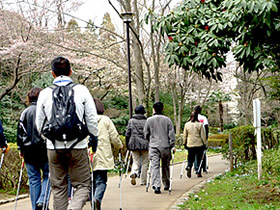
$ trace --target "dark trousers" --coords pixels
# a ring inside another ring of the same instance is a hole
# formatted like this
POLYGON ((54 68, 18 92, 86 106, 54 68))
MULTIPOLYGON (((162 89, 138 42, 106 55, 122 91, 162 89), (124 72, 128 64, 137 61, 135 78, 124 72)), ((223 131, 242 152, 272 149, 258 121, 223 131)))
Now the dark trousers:
MULTIPOLYGON (((207 154, 205 154, 203 159, 201 167, 205 173, 207 171, 207 167, 206 162, 207 161, 206 158, 207 158, 206 155, 207 154)), ((200 162, 196 162, 198 161, 196 160, 195 159, 194 166, 195 171, 197 171, 199 167, 200 162)))
MULTIPOLYGON (((196 159, 197 161, 198 166, 199 168, 199 164, 200 164, 204 149, 204 146, 200 146, 202 147, 189 147, 188 150, 188 166, 186 167, 191 168, 192 168, 192 167, 194 163, 196 159)), ((200 171, 198 171, 198 174, 201 174, 201 168, 200 171)), ((196 169, 198 170, 198 168, 196 169)))

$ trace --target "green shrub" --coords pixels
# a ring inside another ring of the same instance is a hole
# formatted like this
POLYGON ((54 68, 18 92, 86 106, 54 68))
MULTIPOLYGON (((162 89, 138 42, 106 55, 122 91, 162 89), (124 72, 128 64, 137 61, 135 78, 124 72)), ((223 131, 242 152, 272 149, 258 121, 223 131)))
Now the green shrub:
MULTIPOLYGON (((233 151, 234 165, 237 166, 237 164, 246 162, 250 160, 256 159, 256 144, 255 129, 254 127, 249 125, 250 126, 243 126, 234 128, 229 131, 232 135, 233 151)), ((277 132, 279 131, 276 131, 276 135, 273 130, 274 129, 268 128, 262 128, 262 147, 263 151, 265 149, 278 148, 279 144, 279 139, 275 138, 275 135, 277 138, 277 132)), ((229 155, 229 148, 228 141, 223 147, 222 152, 224 156, 224 157, 229 158, 228 153, 229 155)))
POLYGON ((175 147, 178 148, 182 148, 183 146, 183 134, 178 134, 180 135, 176 134, 175 138, 176 137, 175 147))
POLYGON ((210 126, 209 129, 209 134, 218 134, 219 127, 214 127, 210 126))
POLYGON ((208 146, 209 148, 213 147, 211 148, 216 147, 220 147, 224 145, 224 144, 228 142, 228 134, 213 134, 209 136, 208 139, 208 146))
POLYGON ((273 149, 266 151, 263 155, 262 159, 262 163, 263 175, 264 177, 268 177, 275 176, 279 178, 280 170, 280 150, 278 149, 273 149))
MULTIPOLYGON (((10 143, 9 142, 10 148, 10 149, 8 153, 4 156, 4 161, 2 167, 0 171, 0 188, 4 190, 9 190, 13 189, 16 190, 18 185, 19 178, 21 167, 21 160, 19 156, 16 144, 10 143)), ((23 188, 27 189, 28 187, 27 182, 28 184, 28 179, 27 174, 25 169, 24 168, 21 184, 21 188, 23 188)))
POLYGON ((208 139, 208 148, 221 147, 226 143, 226 140, 224 139, 208 139))

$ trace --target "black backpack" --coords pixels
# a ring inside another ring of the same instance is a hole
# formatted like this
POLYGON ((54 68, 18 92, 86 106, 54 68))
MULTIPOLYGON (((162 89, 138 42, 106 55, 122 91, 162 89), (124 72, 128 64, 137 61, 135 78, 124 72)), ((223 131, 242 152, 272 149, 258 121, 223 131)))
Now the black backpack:
POLYGON ((74 92, 73 88, 76 84, 71 82, 65 86, 58 86, 54 84, 49 87, 52 89, 52 100, 53 98, 52 111, 50 121, 47 121, 47 118, 46 118, 43 126, 42 133, 45 137, 52 141, 55 148, 55 140, 64 142, 65 146, 67 142, 77 139, 77 141, 71 145, 70 149, 74 147, 78 142, 84 139, 88 136, 89 132, 87 128, 86 124, 80 121, 76 113, 76 107, 74 101, 74 92))

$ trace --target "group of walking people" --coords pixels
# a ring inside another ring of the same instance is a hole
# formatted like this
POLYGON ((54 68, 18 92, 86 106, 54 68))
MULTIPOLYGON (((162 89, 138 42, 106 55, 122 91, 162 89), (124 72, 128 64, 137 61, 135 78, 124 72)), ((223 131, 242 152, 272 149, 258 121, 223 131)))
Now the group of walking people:
MULTIPOLYGON (((104 115, 104 106, 100 100, 92 97, 88 89, 83 85, 74 83, 70 77, 72 72, 69 60, 63 57, 57 57, 51 63, 54 80, 53 85, 44 89, 38 88, 32 88, 28 94, 29 107, 22 112, 18 127, 17 143, 20 154, 24 159, 29 180, 31 202, 33 210, 48 209, 48 201, 51 190, 53 195, 53 210, 75 210, 82 209, 88 199, 91 199, 95 209, 101 209, 101 204, 107 184, 107 172, 114 168, 114 159, 111 145, 117 149, 122 149, 123 145, 116 129, 110 118, 104 115), (74 191, 71 202, 67 202, 69 178, 74 191), (91 148, 91 159, 89 159, 88 148, 91 148)), ((150 162, 151 174, 151 185, 155 194, 161 193, 161 182, 164 190, 169 190, 170 184, 170 162, 172 153, 175 153, 175 136, 173 124, 170 118, 163 114, 164 108, 162 102, 156 102, 153 106, 153 116, 147 118, 145 109, 141 104, 135 108, 135 113, 128 123, 126 134, 126 145, 128 150, 132 151, 133 163, 130 176, 132 186, 136 184, 136 178, 140 177, 140 185, 147 185, 147 170, 150 162)), ((191 178, 191 170, 196 158, 199 163, 203 153, 207 146, 208 123, 203 119, 199 119, 201 108, 192 113, 190 121, 185 124, 184 131, 184 144, 189 153, 188 157, 187 174, 191 178)), ((0 147, 7 153, 8 145, 3 134, 2 126, 0 121, 0 147)), ((201 178, 201 170, 197 170, 197 175, 201 178)))

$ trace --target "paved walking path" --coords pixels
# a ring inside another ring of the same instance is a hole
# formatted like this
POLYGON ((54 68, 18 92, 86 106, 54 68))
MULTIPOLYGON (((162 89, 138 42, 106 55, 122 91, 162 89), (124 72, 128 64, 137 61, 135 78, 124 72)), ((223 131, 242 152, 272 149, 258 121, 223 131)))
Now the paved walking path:
MULTIPOLYGON (((122 210, 166 210, 171 208, 171 207, 184 193, 203 181, 220 173, 224 173, 228 166, 226 161, 221 159, 221 155, 216 155, 209 158, 209 167, 210 169, 208 174, 203 174, 203 178, 197 178, 193 173, 191 178, 187 178, 184 173, 183 177, 184 178, 180 179, 180 175, 182 164, 178 164, 174 166, 173 181, 172 188, 172 192, 170 196, 168 191, 163 191, 163 188, 161 194, 154 194, 153 190, 150 188, 148 193, 145 186, 140 186, 139 179, 137 179, 137 184, 134 186, 130 185, 129 177, 125 178, 123 176, 122 189, 122 210)), ((115 176, 108 179, 108 185, 104 197, 102 204, 102 210, 115 210, 120 209, 120 191, 118 187, 119 181, 119 176, 115 176)), ((17 210, 31 210, 30 198, 18 200, 17 210)), ((0 210, 9 210, 14 209, 15 202, 11 202, 6 204, 0 205, 0 210)), ((86 210, 91 210, 90 206, 89 201, 83 209, 86 210)), ((51 202, 50 209, 52 210, 52 200, 51 202)))

